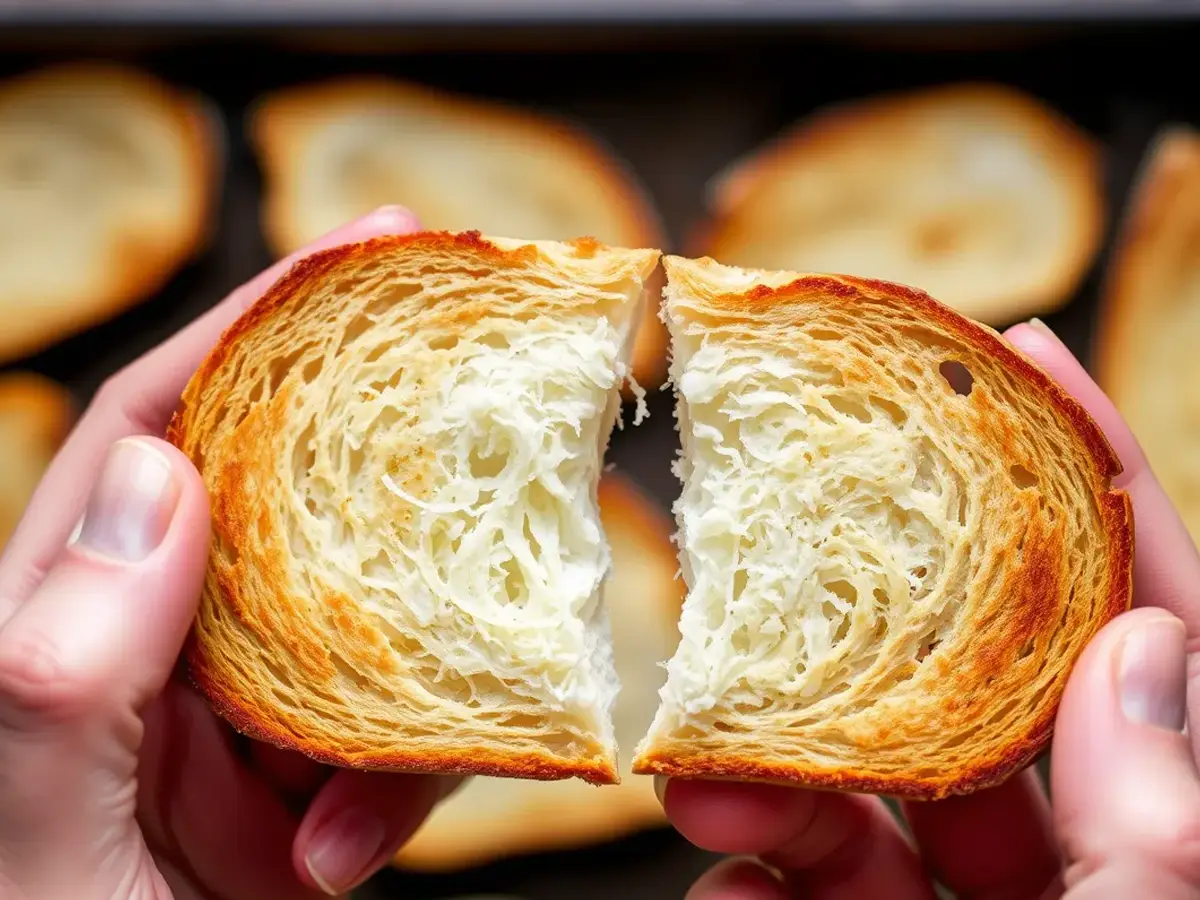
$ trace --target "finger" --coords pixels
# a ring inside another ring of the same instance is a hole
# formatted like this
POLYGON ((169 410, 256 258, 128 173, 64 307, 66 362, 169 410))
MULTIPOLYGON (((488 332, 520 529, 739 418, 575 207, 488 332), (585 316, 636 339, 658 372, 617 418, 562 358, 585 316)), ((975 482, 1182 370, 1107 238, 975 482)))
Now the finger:
POLYGON ((1200 781, 1183 731, 1185 702, 1185 636, 1183 623, 1161 610, 1142 609, 1129 612, 1105 626, 1084 652, 1071 675, 1058 713, 1052 765, 1052 789, 1058 838, 1070 865, 1065 876, 1068 886, 1109 878, 1108 869, 1133 866, 1159 869, 1177 885, 1200 886, 1200 781))
POLYGON ((1006 331, 1006 338, 1037 362, 1086 408, 1105 433, 1122 462, 1124 470, 1115 485, 1128 491, 1134 506, 1137 535, 1135 544, 1134 603, 1140 606, 1157 606, 1168 610, 1184 622, 1192 638, 1200 638, 1200 597, 1194 588, 1200 581, 1200 556, 1176 510, 1153 474, 1135 437, 1114 406, 1062 343, 1043 324, 1020 324, 1006 331))
POLYGON ((905 804, 904 811, 928 869, 953 895, 981 900, 1003 900, 1014 897, 1035 897, 1058 876, 1060 860, 1053 834, 1050 806, 1035 770, 1029 769, 999 786, 970 795, 932 802, 905 804))
POLYGON ((131 807, 140 727, 135 713, 163 687, 172 672, 195 611, 207 555, 209 528, 207 496, 198 475, 183 454, 161 441, 141 437, 112 446, 88 505, 77 543, 69 547, 32 597, 0 629, 0 797, 0 846, 26 845, 44 849, 53 858, 41 859, 36 851, 20 854, 22 864, 37 869, 62 854, 76 865, 102 865, 96 855, 112 849, 96 846, 96 836, 113 834, 133 821, 131 807))
POLYGON ((255 770, 279 792, 291 798, 310 799, 332 774, 334 770, 296 752, 285 750, 257 741, 251 741, 250 754, 255 770))
POLYGON ((861 897, 887 896, 893 900, 933 900, 934 893, 922 870, 916 854, 879 798, 827 792, 817 792, 760 784, 673 779, 667 782, 662 794, 665 811, 677 830, 694 845, 716 853, 757 856, 782 871, 790 887, 818 900, 854 900, 861 897))
POLYGON ((122 370, 105 383, 44 476, 0 559, 0 613, 20 603, 37 586, 77 523, 88 492, 107 447, 123 437, 141 434, 161 436, 187 382, 224 330, 300 258, 319 249, 393 233, 409 233, 417 227, 413 215, 398 207, 386 207, 332 232, 275 265, 241 287, 178 334, 122 370))
POLYGON ((298 875, 307 883, 332 895, 347 891, 361 883, 388 863, 399 849, 414 833, 453 784, 452 780, 426 775, 371 773, 344 770, 336 773, 311 804, 297 834, 293 847, 293 864, 298 875))
POLYGON ((788 900, 788 895, 782 882, 764 866, 752 860, 739 860, 721 862, 699 879, 686 896, 686 900, 788 900))

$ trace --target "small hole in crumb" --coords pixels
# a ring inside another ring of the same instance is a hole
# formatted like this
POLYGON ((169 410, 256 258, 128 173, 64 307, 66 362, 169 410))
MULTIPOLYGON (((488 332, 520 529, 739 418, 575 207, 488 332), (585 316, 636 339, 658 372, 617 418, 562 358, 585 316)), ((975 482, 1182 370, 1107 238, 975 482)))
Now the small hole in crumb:
POLYGON ((956 393, 961 396, 966 396, 971 393, 974 381, 973 376, 966 366, 955 360, 947 360, 940 364, 939 371, 942 376, 956 393))
POLYGON ((1010 475, 1015 485, 1020 489, 1030 488, 1037 484, 1037 478, 1031 471, 1020 465, 1014 465, 1009 468, 1010 475))

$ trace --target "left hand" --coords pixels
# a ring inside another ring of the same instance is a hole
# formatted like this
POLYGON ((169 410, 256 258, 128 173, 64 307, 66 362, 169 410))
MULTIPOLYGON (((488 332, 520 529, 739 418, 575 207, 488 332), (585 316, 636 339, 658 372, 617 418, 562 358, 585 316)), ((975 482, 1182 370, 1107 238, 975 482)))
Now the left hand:
MULTIPOLYGON (((209 523, 205 486, 185 456, 160 439, 189 378, 223 331, 296 260, 292 256, 248 282, 194 323, 107 382, 49 469, 0 562, 0 896, 32 900, 302 900, 346 891, 383 866, 454 783, 451 779, 335 770, 234 734, 175 671, 178 654, 195 612, 208 553, 209 523)), ((327 236, 303 252, 416 228, 414 218, 403 210, 383 209, 327 236)))
POLYGON ((1117 484, 1131 493, 1137 527, 1134 598, 1138 607, 1103 627, 1075 666, 1060 705, 1051 757, 1052 806, 1035 772, 1029 769, 996 788, 937 802, 902 804, 910 834, 905 834, 879 798, 764 785, 675 780, 657 783, 668 815, 685 837, 706 850, 743 857, 720 864, 694 886, 687 900, 935 900, 935 881, 965 900, 1195 900, 1200 897, 1200 779, 1194 759, 1200 754, 1200 732, 1194 716, 1190 735, 1183 734, 1189 681, 1200 677, 1196 656, 1186 657, 1200 638, 1200 556, 1124 421, 1081 366, 1045 326, 1028 323, 1009 330, 1007 338, 1046 369, 1087 408, 1106 433, 1125 466, 1117 484))

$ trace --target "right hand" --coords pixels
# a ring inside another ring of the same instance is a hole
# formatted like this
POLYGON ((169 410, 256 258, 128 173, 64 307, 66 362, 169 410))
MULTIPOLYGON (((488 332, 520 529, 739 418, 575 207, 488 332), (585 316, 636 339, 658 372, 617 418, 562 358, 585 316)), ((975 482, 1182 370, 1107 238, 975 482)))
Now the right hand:
POLYGON ((938 802, 902 805, 911 836, 901 829, 879 798, 760 785, 677 780, 658 785, 669 817, 685 837, 706 850, 743 857, 717 866, 694 886, 687 900, 935 900, 934 881, 970 900, 1194 900, 1200 894, 1200 555, 1121 416, 1060 341, 1043 325, 1032 323, 1010 329, 1008 339, 1042 366, 1087 408, 1109 437, 1125 468, 1116 485, 1129 491, 1136 510, 1135 609, 1103 627, 1075 665, 1060 706, 1051 758, 1052 806, 1035 772, 1028 771, 995 788, 938 802), (1190 715, 1190 736, 1182 729, 1190 715))

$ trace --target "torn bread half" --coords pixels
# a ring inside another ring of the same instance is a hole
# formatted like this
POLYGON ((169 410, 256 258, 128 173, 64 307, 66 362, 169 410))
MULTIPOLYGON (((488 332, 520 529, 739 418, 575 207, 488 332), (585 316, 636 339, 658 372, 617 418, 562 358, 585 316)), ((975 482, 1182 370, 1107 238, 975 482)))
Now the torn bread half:
POLYGON ((555 779, 574 776, 599 784, 618 780, 610 709, 617 691, 601 588, 610 560, 597 508, 596 490, 608 437, 620 411, 619 391, 657 251, 612 249, 591 241, 534 243, 428 231, 344 246, 310 256, 296 265, 226 333, 185 390, 168 437, 194 461, 211 494, 214 545, 198 617, 186 652, 192 675, 214 707, 244 733, 337 766, 555 779))
POLYGON ((657 694, 666 676, 662 665, 674 651, 678 640, 677 626, 683 594, 669 516, 623 475, 608 472, 599 487, 600 516, 612 554, 612 572, 604 588, 604 601, 611 619, 615 664, 621 688, 613 712, 623 778, 621 784, 600 792, 577 780, 542 783, 516 779, 473 778, 434 810, 430 818, 396 856, 397 866, 418 871, 450 871, 518 855, 578 847, 615 839, 640 830, 665 824, 665 815, 649 778, 627 778, 634 748, 651 723, 657 706, 657 694))
POLYGON ((0 552, 4 548, 19 522, 41 479, 70 430, 75 419, 75 405, 68 390, 56 382, 31 372, 17 371, 0 375, 0 552))
POLYGON ((0 362, 32 354, 104 320, 149 297, 202 247, 207 234, 218 166, 214 123, 200 101, 140 70, 99 62, 58 64, 0 81, 0 207, 4 212, 0 242, 0 362))
POLYGON ((1049 376, 995 333, 908 287, 856 278, 747 271, 704 260, 667 259, 666 315, 670 325, 682 444, 683 492, 676 505, 683 570, 689 591, 658 714, 634 761, 635 773, 761 779, 914 798, 936 798, 999 783, 1046 747, 1067 674, 1090 637, 1130 603, 1133 532, 1130 499, 1110 485, 1121 465, 1097 425, 1049 376))
POLYGON ((1147 155, 1111 258, 1097 337, 1098 380, 1134 431, 1166 493, 1177 508, 1194 541, 1200 542, 1200 435, 1196 427, 1200 414, 1200 354, 1196 353, 1200 335, 1200 131, 1178 125, 1160 134, 1147 155))
POLYGON ((730 264, 758 268, 813 272, 846 272, 920 286, 961 313, 990 324, 1007 324, 1056 309, 1068 301, 1090 267, 1102 239, 1105 222, 1101 160, 1094 140, 1038 100, 1001 85, 961 84, 871 98, 820 111, 728 169, 711 192, 712 219, 702 230, 692 250, 730 264))
MULTIPOLYGON (((614 247, 663 247, 664 239, 659 214, 627 165, 590 133, 555 117, 383 77, 349 77, 286 89, 263 97, 254 111, 250 129, 261 159, 265 182, 264 225, 268 240, 278 255, 288 254, 343 223, 385 204, 400 204, 414 212, 425 229, 472 230, 524 239, 568 240, 585 234, 614 247)), ((648 308, 633 354, 634 377, 645 388, 657 387, 665 379, 667 335, 654 310, 648 308)))

